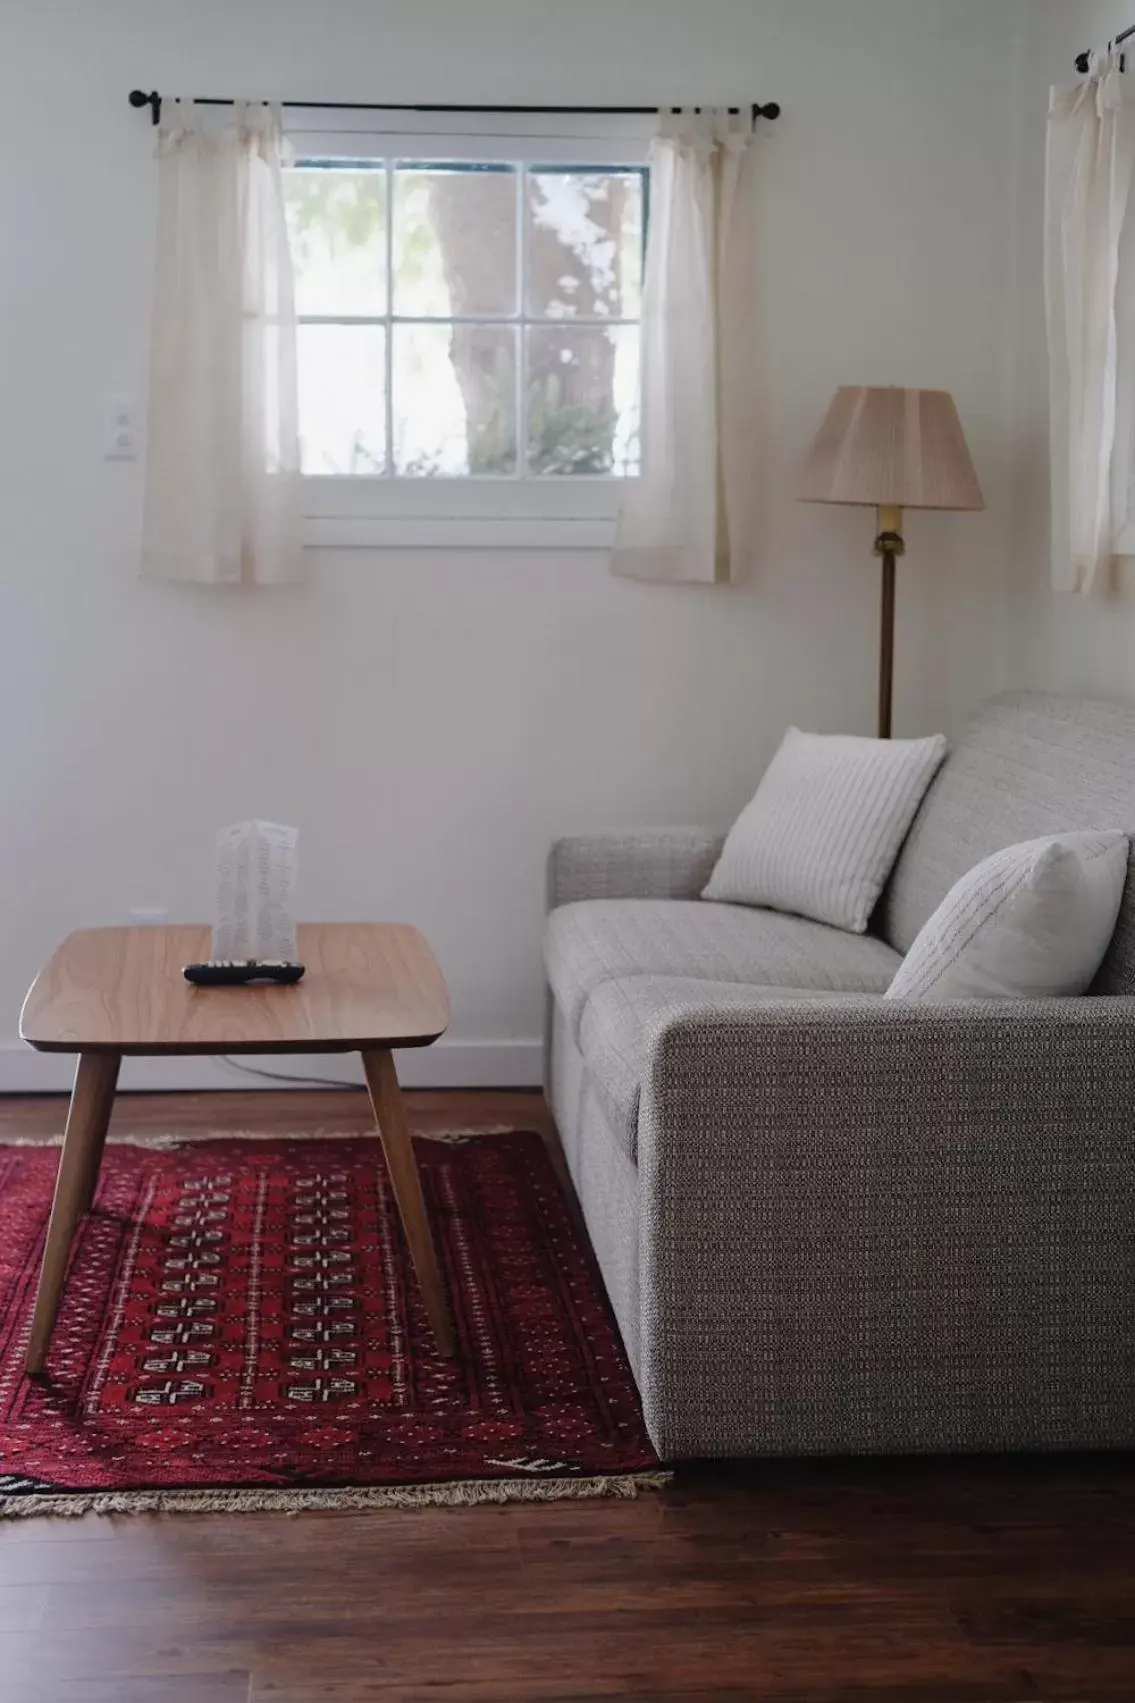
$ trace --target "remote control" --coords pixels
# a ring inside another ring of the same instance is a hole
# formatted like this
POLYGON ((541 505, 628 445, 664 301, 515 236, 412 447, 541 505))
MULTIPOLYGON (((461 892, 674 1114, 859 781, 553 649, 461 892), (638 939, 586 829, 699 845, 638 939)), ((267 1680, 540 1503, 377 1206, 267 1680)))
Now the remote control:
POLYGON ((183 966, 183 976, 189 982, 198 986, 236 986, 265 981, 285 985, 293 985, 301 980, 305 972, 304 964, 283 960, 215 960, 183 966))

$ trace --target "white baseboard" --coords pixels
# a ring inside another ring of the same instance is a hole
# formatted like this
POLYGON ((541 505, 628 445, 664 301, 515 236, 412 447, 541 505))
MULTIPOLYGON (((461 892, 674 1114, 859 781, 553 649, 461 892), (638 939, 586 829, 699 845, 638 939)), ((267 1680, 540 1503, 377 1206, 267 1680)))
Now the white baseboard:
MULTIPOLYGON (((543 1071, 542 1044, 537 1039, 508 1042, 442 1040, 430 1048, 407 1049, 396 1054, 399 1079, 406 1088, 535 1088, 541 1083, 543 1071)), ((239 1069, 220 1057, 142 1057, 124 1059, 119 1086, 121 1090, 161 1092, 300 1087, 308 1084, 268 1080, 239 1069)), ((0 1042, 0 1095, 69 1092, 76 1067, 72 1055, 39 1053, 16 1041, 0 1042)), ((240 1063, 268 1072, 362 1086, 363 1075, 357 1054, 297 1055, 248 1055, 240 1063)))

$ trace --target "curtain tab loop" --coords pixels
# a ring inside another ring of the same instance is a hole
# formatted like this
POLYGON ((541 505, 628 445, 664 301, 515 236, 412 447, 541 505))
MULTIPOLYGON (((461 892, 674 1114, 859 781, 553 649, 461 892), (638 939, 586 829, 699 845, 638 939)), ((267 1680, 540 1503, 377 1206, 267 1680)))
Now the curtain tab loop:
POLYGON ((1122 73, 1120 67, 1120 56, 1112 50, 1105 56, 1101 56, 1102 63, 1098 84, 1097 96, 1098 108, 1101 115, 1118 107, 1122 99, 1122 73))
POLYGON ((179 97, 163 100, 157 135, 157 149, 160 154, 189 134, 194 134, 200 130, 200 111, 195 102, 179 97))

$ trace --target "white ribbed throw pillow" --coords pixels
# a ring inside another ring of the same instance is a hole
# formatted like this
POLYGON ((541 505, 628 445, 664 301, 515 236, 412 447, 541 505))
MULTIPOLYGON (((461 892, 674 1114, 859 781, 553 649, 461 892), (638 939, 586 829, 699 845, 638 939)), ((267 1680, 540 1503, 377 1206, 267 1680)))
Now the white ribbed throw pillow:
POLYGON ((1015 845, 991 856, 960 879, 919 933, 885 997, 931 1001, 1075 996, 1088 990, 1110 945, 1128 872, 1129 838, 1122 832, 1102 831, 1060 835, 1015 845))
POLYGON ((863 933, 923 797, 947 750, 942 736, 912 742, 810 734, 790 727, 756 794, 732 828, 703 898, 757 906, 799 914, 852 932, 863 933))

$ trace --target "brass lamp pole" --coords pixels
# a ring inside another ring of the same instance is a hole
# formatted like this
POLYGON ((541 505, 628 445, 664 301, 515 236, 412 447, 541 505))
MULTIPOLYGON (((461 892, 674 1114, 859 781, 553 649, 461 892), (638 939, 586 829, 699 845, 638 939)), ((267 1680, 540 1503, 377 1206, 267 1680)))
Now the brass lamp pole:
POLYGON ((875 542, 875 553, 882 558, 882 577, 878 727, 880 738, 890 738, 892 722, 896 559, 905 554, 906 546, 902 531, 902 509, 895 505, 882 505, 877 510, 878 533, 875 542))
POLYGON ((879 738, 891 738, 892 725, 896 559, 906 554, 902 514, 905 507, 976 512, 985 504, 952 397, 947 392, 843 387, 838 390, 809 454, 798 493, 801 500, 875 507, 878 516, 875 552, 882 560, 879 708, 879 738))

